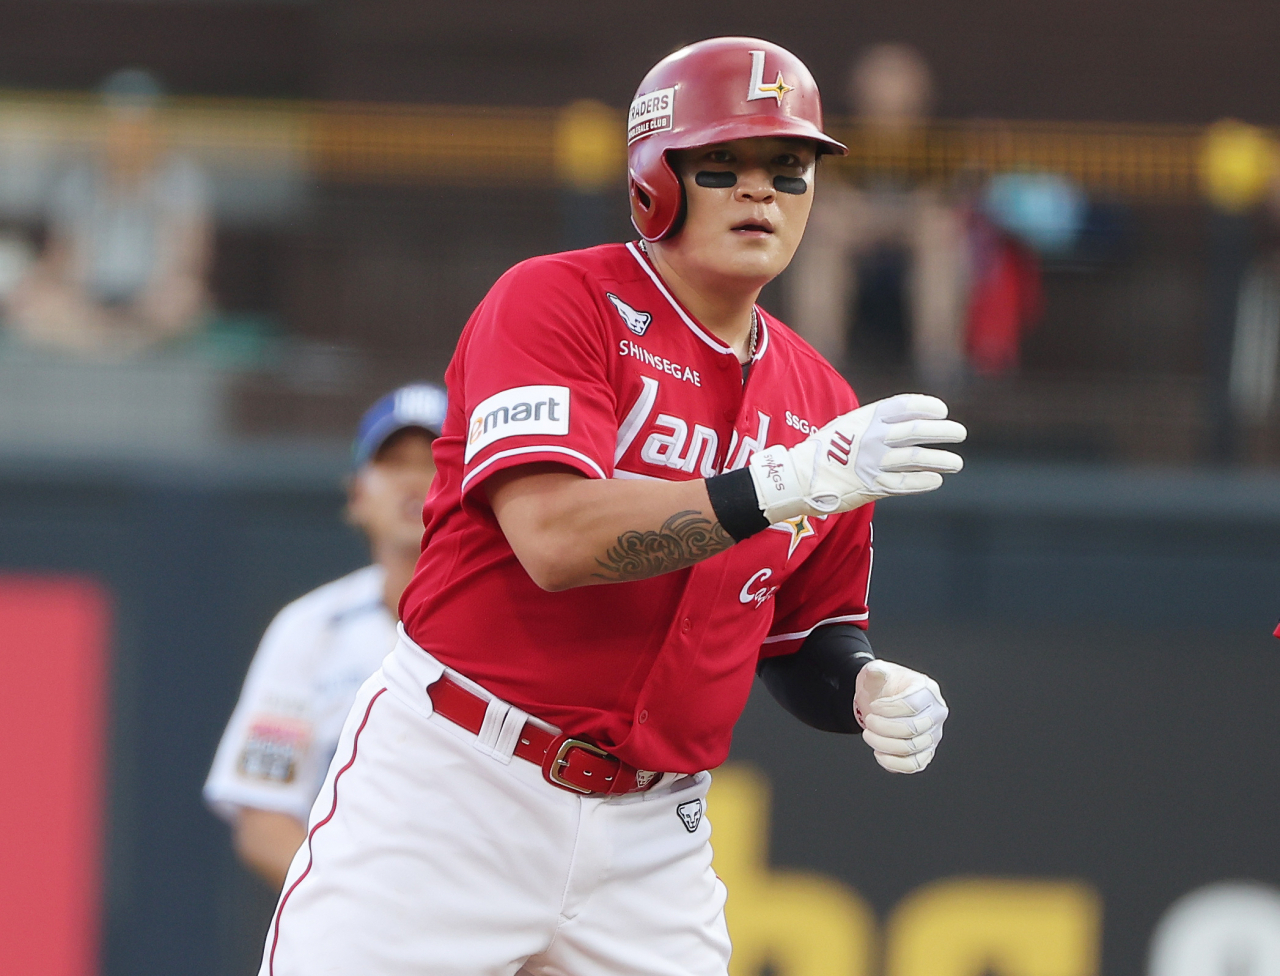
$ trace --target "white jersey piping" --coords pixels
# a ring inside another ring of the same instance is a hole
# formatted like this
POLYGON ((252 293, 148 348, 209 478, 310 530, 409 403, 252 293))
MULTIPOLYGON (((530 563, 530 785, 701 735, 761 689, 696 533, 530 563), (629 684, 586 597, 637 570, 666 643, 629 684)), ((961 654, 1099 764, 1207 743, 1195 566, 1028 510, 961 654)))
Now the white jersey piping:
POLYGON ((555 453, 571 456, 585 462, 602 480, 607 477, 599 464, 589 457, 577 451, 560 446, 542 445, 537 445, 503 451, 496 453, 484 461, 465 476, 462 482, 460 491, 465 492, 469 482, 490 465, 503 458, 534 453, 555 453))
POLYGON ((805 638, 819 627, 830 624, 866 621, 869 617, 869 611, 857 614, 845 615, 825 619, 817 623, 808 629, 800 632, 769 636, 761 642, 767 644, 805 638))
POLYGON ((737 355, 733 349, 708 333, 690 317, 670 293, 656 272, 633 244, 629 242, 625 245, 630 253, 691 331, 710 347, 723 354, 737 355))

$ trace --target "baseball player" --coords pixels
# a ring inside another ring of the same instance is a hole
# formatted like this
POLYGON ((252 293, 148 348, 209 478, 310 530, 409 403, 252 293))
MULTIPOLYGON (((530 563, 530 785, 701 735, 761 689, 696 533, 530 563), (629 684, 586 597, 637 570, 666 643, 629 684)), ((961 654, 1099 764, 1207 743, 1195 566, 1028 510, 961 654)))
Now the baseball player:
POLYGON ((754 300, 791 259, 810 213, 818 156, 846 149, 823 132, 818 90, 807 68, 790 52, 761 39, 719 37, 678 50, 648 72, 629 111, 631 211, 642 240, 529 259, 499 279, 467 323, 448 371, 449 412, 434 451, 440 471, 425 507, 424 551, 402 599, 398 645, 358 694, 266 938, 263 976, 478 974, 724 976, 730 949, 723 917, 725 890, 713 871, 705 803, 710 768, 722 762, 757 671, 787 709, 815 727, 862 735, 884 768, 915 773, 932 759, 948 711, 934 680, 875 658, 865 634, 873 500, 931 490, 962 465, 956 454, 922 444, 960 442, 965 433, 936 398, 910 393, 860 407, 842 376, 754 300))
POLYGON ((396 608, 420 550, 422 505, 435 472, 430 444, 440 431, 446 411, 445 391, 436 385, 421 384, 402 387, 373 404, 362 419, 353 449, 355 469, 349 485, 348 518, 368 536, 374 563, 316 589, 286 606, 268 627, 249 670, 239 701, 220 743, 203 793, 208 804, 232 825, 236 850, 246 864, 278 889, 305 834, 306 819, 337 746, 340 730, 361 683, 374 672, 395 642, 396 608))

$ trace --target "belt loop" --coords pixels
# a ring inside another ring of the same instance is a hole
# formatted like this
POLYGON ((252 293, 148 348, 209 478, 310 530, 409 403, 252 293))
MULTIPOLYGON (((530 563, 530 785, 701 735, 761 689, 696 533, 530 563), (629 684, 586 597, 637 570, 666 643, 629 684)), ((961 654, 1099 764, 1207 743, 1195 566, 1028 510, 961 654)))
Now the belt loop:
MULTIPOLYGON (((474 746, 483 753, 499 758, 495 748, 503 731, 506 717, 512 706, 496 698, 490 698, 487 704, 485 715, 474 746)), ((503 760, 509 762, 510 753, 503 760)))
POLYGON ((529 716, 522 710, 514 706, 510 706, 505 717, 493 748, 494 758, 509 764, 529 716))

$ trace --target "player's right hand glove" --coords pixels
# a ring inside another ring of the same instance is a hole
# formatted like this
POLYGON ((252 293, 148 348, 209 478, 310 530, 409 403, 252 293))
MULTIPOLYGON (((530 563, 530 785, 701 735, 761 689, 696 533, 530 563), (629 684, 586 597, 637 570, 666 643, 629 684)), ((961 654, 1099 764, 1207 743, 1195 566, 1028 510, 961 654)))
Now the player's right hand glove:
POLYGON ((846 511, 883 497, 924 493, 942 485, 942 474, 960 472, 964 462, 956 453, 918 446, 929 443, 961 443, 968 434, 963 425, 946 418, 949 409, 941 399, 923 394, 901 394, 856 408, 830 422, 799 444, 787 449, 779 444, 753 454, 748 465, 761 509, 771 524, 804 515, 817 516, 846 511))

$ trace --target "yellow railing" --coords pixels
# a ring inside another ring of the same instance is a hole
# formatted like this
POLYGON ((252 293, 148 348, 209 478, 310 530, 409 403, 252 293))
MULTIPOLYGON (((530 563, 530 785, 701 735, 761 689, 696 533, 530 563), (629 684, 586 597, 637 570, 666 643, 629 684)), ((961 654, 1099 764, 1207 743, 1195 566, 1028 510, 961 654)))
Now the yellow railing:
POLYGON ((974 122, 940 122, 919 130, 898 135, 882 134, 855 125, 836 123, 832 131, 850 146, 850 155, 835 164, 851 176, 877 172, 901 173, 924 179, 949 178, 968 170, 979 174, 1023 169, 1054 172, 1069 176, 1088 188, 1141 198, 1184 199, 1196 195, 1205 130, 1198 127, 1115 125, 1076 123, 980 121, 974 122))
POLYGON ((549 110, 430 106, 417 108, 358 105, 323 106, 308 114, 308 152, 317 175, 338 180, 389 180, 456 185, 534 185, 555 182, 556 112, 549 110))
MULTIPOLYGON (((462 186, 542 186, 560 183, 592 190, 621 182, 625 159, 622 113, 595 102, 578 102, 564 109, 294 102, 175 97, 158 115, 169 142, 212 165, 248 169, 288 167, 323 180, 343 182, 396 182, 462 186)), ((1022 169, 1063 173, 1091 190, 1151 201, 1184 201, 1204 194, 1206 186, 1227 185, 1226 195, 1257 196, 1274 171, 1274 134, 1234 122, 1205 127, 982 120, 938 123, 899 135, 876 134, 845 119, 830 119, 831 132, 850 146, 850 156, 832 162, 849 177, 886 172, 927 180, 1022 169)), ((50 153, 89 147, 103 137, 104 118, 96 100, 88 95, 0 93, 0 153, 42 147, 50 153)))

